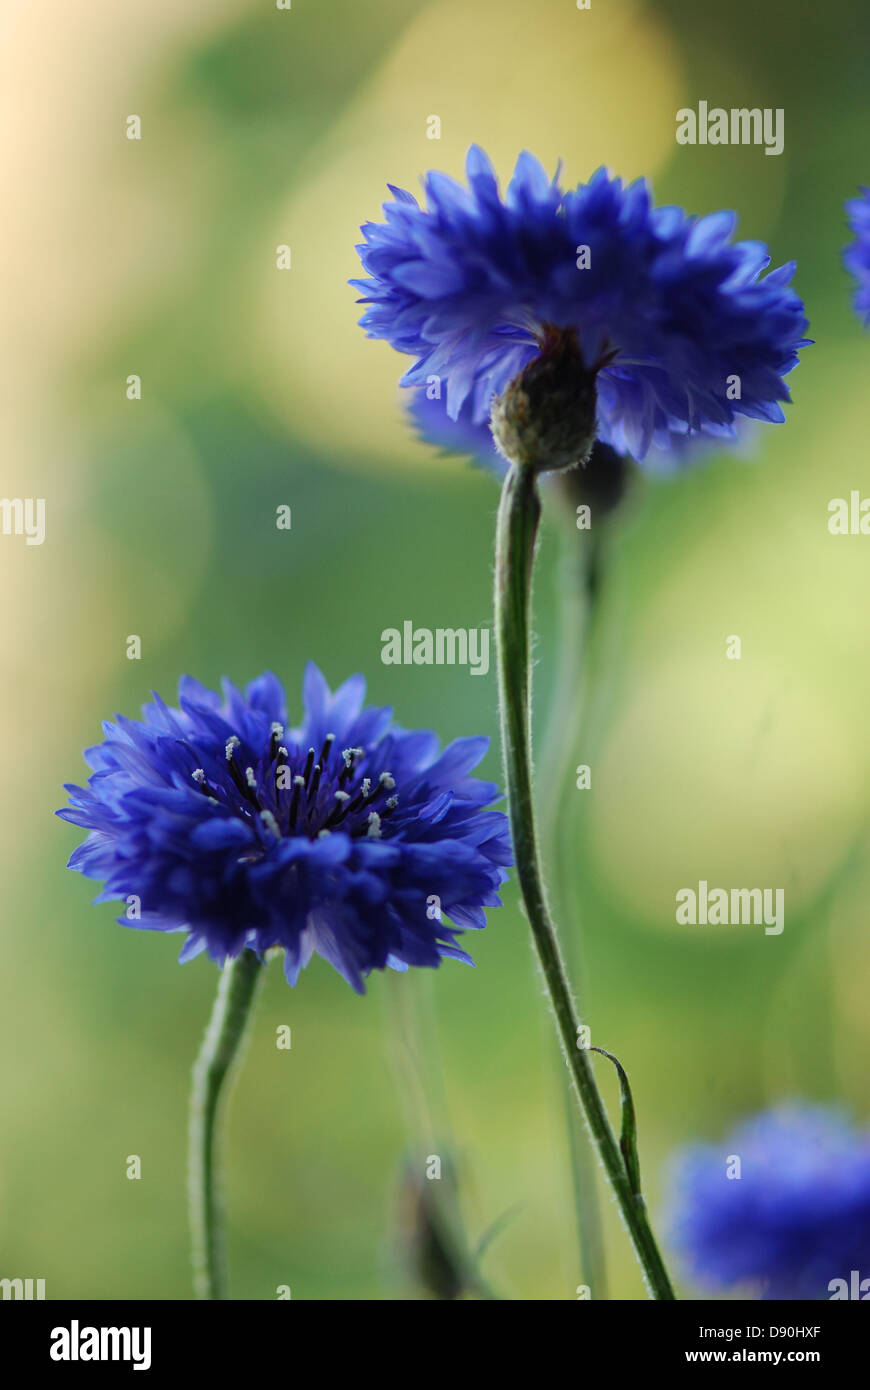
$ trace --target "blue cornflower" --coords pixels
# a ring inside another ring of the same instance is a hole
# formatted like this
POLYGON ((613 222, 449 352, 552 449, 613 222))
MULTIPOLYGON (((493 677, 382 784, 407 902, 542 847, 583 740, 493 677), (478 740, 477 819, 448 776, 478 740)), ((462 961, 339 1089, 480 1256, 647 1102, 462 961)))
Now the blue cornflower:
POLYGON ((244 694, 224 680, 222 697, 188 676, 179 681, 179 708, 167 707, 156 694, 141 722, 121 717, 104 725, 105 741, 84 754, 93 771, 86 789, 69 785, 70 806, 57 814, 91 832, 68 865, 106 884, 96 901, 126 899, 141 904, 141 914, 118 918, 123 925, 188 934, 179 959, 187 961, 204 950, 220 965, 249 948, 261 955, 272 946, 284 948, 286 977, 292 985, 315 951, 329 961, 359 993, 372 969, 438 966, 443 957, 471 960, 455 943, 462 928, 482 928, 511 858, 506 815, 484 808, 499 795, 496 785, 468 776, 487 750, 487 738, 458 738, 442 752, 436 734, 393 726, 390 708, 363 707, 366 681, 356 674, 332 694, 318 667, 308 663, 303 684, 304 717, 299 728, 288 728, 284 689, 271 672, 247 685, 244 694))
POLYGON ((691 1276, 714 1290, 754 1285, 766 1299, 822 1299, 831 1297, 838 1287, 831 1282, 844 1279, 849 1286, 853 1269, 870 1280, 870 1134, 857 1132, 842 1116, 820 1107, 793 1104, 759 1115, 732 1132, 723 1144, 686 1150, 675 1165, 671 1204, 671 1237, 691 1276), (740 1160, 740 1177, 733 1176, 735 1158, 740 1160))
POLYGON ((861 317, 866 325, 870 320, 870 188, 862 187, 860 197, 847 201, 845 206, 850 226, 855 235, 855 240, 844 252, 844 263, 858 283, 853 300, 854 311, 861 317))
POLYGON ((597 438, 638 459, 690 432, 731 438, 739 414, 781 423, 789 394, 782 378, 796 365, 807 325, 801 300, 789 286, 794 267, 789 264, 762 276, 771 259, 761 242, 731 242, 736 217, 727 211, 695 219, 675 207, 652 208, 650 190, 643 179, 626 186, 602 168, 574 191, 564 192, 528 152, 521 155, 504 199, 485 153, 473 146, 467 158, 468 189, 438 172, 425 177, 426 209, 410 193, 390 186, 394 199, 384 205, 385 223, 365 223, 359 254, 368 278, 353 281, 367 307, 360 321, 371 337, 382 338, 416 359, 401 384, 420 388, 435 378, 446 385, 448 415, 484 423, 496 398, 540 355, 576 352, 597 386, 597 438))

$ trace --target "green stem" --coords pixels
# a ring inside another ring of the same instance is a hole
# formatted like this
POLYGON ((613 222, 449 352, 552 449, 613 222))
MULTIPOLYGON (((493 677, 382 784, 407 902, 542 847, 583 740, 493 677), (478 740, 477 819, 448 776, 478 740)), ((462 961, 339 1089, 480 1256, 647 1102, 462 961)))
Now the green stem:
MULTIPOLYGON (((552 855, 550 869, 555 888, 556 909, 561 919, 572 924, 563 944, 567 969, 575 984, 581 1010, 585 999, 585 974, 578 913, 569 910, 576 858, 562 841, 561 829, 575 781, 573 754, 577 753, 588 666, 586 658, 597 611, 600 527, 582 534, 564 522, 564 505, 559 507, 563 548, 557 583, 558 653, 555 692, 548 714, 538 783, 545 791, 539 802, 542 847, 552 855)), ((607 1277, 605 1247, 593 1152, 582 1119, 578 1114, 570 1076, 561 1072, 581 1273, 593 1300, 607 1299, 607 1277)))
POLYGON ((189 1146, 189 1199, 195 1291, 199 1299, 221 1300, 227 1297, 222 1207, 216 1170, 218 1153, 219 1122, 226 1100, 226 1085, 245 1034, 255 993, 262 971, 261 962, 253 952, 246 950, 222 969, 216 998, 201 1049, 194 1067, 190 1109, 189 1146))
POLYGON ((502 742, 511 829, 519 882, 537 954, 556 1019, 558 1033, 579 1102, 654 1299, 669 1300, 675 1296, 640 1195, 636 1196, 595 1081, 586 1048, 578 1045, 579 1018, 571 994, 554 927, 547 906, 537 848, 531 772, 531 685, 529 651, 530 596, 535 544, 541 507, 535 474, 531 469, 512 466, 503 485, 496 532, 495 620, 502 742))

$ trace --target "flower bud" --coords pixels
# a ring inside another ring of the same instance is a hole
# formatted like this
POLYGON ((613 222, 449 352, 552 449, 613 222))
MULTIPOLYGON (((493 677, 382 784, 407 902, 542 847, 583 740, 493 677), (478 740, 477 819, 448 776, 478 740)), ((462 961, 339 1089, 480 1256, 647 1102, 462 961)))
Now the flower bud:
POLYGON ((567 469, 587 461, 596 437, 596 373, 585 366, 574 329, 559 329, 547 324, 539 353, 509 384, 502 395, 494 399, 491 414, 491 429, 497 447, 510 462, 542 472, 567 469))

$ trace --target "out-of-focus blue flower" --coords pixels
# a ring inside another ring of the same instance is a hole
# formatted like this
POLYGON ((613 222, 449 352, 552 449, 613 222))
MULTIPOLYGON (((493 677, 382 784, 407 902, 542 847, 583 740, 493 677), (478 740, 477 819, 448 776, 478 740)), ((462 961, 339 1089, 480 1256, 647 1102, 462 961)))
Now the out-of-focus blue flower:
POLYGON ((737 415, 778 422, 784 418, 780 403, 791 399, 782 378, 796 365, 806 326, 802 301, 790 287, 792 264, 762 275, 771 259, 761 242, 731 242, 736 217, 726 211, 695 219, 675 207, 652 208, 650 190, 643 179, 626 186, 602 169, 572 192, 564 192, 528 152, 521 155, 504 199, 485 153, 473 146, 467 158, 468 189, 438 172, 425 177, 426 209, 408 192, 392 187, 383 223, 366 223, 359 252, 368 278, 353 281, 367 307, 360 321, 370 337, 383 338, 416 359, 401 384, 420 388, 435 379, 446 385, 448 415, 485 423, 493 400, 540 351, 547 329, 574 332, 586 369, 597 372, 598 438, 637 459, 687 433, 731 436, 737 415))
POLYGON ((675 1164, 671 1193, 670 1231, 672 1243, 684 1259, 688 1275, 713 1290, 751 1287, 766 1299, 830 1299, 832 1281, 842 1279, 848 1286, 853 1269, 870 1280, 870 1134, 857 1132, 842 1116, 821 1107, 792 1105, 761 1114, 736 1129, 722 1145, 697 1147, 684 1151, 675 1164), (730 1176, 737 1158, 741 1176, 730 1176))
POLYGON ((846 202, 846 208, 849 224, 855 236, 854 242, 847 247, 844 253, 844 263, 857 281, 853 302, 855 311, 863 320, 866 325, 870 320, 870 188, 863 187, 860 197, 846 202))
POLYGON ((182 961, 205 951, 220 965, 249 947, 261 956, 270 947, 284 947, 286 976, 292 985, 315 951, 329 961, 359 993, 372 969, 437 966, 443 957, 471 960, 455 943, 461 929, 485 927, 485 907, 499 904, 497 890, 512 860, 506 815, 484 808, 498 796, 497 786, 468 775, 487 751, 486 738, 460 738, 441 751, 435 734, 393 726, 391 709, 364 707, 365 681, 354 675, 333 694, 317 667, 308 663, 303 684, 304 717, 299 728, 288 728, 284 689, 271 672, 248 684, 244 694, 224 680, 222 697, 188 676, 179 681, 179 708, 167 707, 159 697, 143 709, 144 721, 123 718, 104 724, 105 741, 84 754, 93 771, 86 789, 69 785, 70 806, 57 814, 91 831, 68 865, 106 884, 96 901, 134 898, 142 912, 118 918, 121 924, 162 931, 187 931, 182 961))
POLYGON ((446 395, 429 397, 426 388, 416 390, 411 394, 408 406, 408 417, 419 438, 447 454, 464 457, 494 473, 498 478, 503 478, 508 468, 508 462, 495 445, 488 418, 480 422, 474 419, 470 398, 465 401, 456 419, 451 419, 447 412, 446 395))

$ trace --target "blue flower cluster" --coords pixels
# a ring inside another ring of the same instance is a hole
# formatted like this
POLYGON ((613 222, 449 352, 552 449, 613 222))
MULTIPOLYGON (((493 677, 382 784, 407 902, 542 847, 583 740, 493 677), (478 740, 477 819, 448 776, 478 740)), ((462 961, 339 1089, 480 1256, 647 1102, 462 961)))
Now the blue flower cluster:
POLYGON ((738 415, 781 423, 781 403, 790 400, 783 378, 796 365, 807 325, 801 300, 791 288, 792 264, 763 275, 771 259, 761 242, 732 242, 735 214, 722 211, 696 220, 676 207, 654 208, 646 181, 625 185, 602 169, 574 191, 564 192, 529 153, 521 154, 504 199, 485 153, 473 146, 467 158, 468 188, 437 172, 425 177, 426 208, 406 191, 392 187, 383 223, 366 223, 359 252, 367 278, 352 281, 367 306, 360 322, 370 336, 384 339, 416 360, 401 383, 418 389, 434 378, 446 386, 447 415, 481 425, 489 418, 491 403, 538 353, 549 329, 574 332, 586 368, 597 373, 598 438, 637 459, 694 433, 731 439, 738 415))
POLYGON ((846 210, 851 228, 856 238, 844 251, 844 263, 857 281, 853 302, 855 311, 863 320, 866 325, 870 320, 870 189, 863 187, 859 197, 846 202, 846 210))
POLYGON ((844 1118, 822 1107, 792 1105, 761 1114, 738 1128, 721 1145, 696 1147, 684 1152, 674 1167, 669 1228, 673 1245, 683 1258, 690 1277, 712 1289, 752 1288, 768 1299, 827 1299, 837 1292, 836 1280, 850 1284, 853 1270, 870 1280, 870 1134, 857 1132, 844 1118))
POLYGON ((106 884, 97 901, 135 898, 142 914, 117 919, 127 926, 188 933, 180 958, 187 960, 205 950, 220 965, 249 947, 261 956, 270 947, 284 948, 286 976, 292 985, 315 951, 329 961, 359 993, 365 976, 374 969, 438 965, 443 957, 471 960, 455 943, 461 929, 485 927, 485 907, 500 904, 497 891, 512 860, 506 815, 484 809, 499 795, 496 785, 468 776, 487 750, 486 738, 460 738, 441 751, 436 735, 393 726, 391 709, 364 707, 365 681, 357 674, 333 694, 316 665, 307 665, 303 687, 304 717, 299 728, 288 728, 284 689, 269 672, 240 691, 225 680, 222 697, 187 676, 179 682, 179 708, 168 707, 157 695, 140 722, 119 716, 104 725, 105 740, 84 755, 93 770, 86 789, 68 785, 71 805, 57 814, 91 832, 69 861, 71 867, 106 884))

